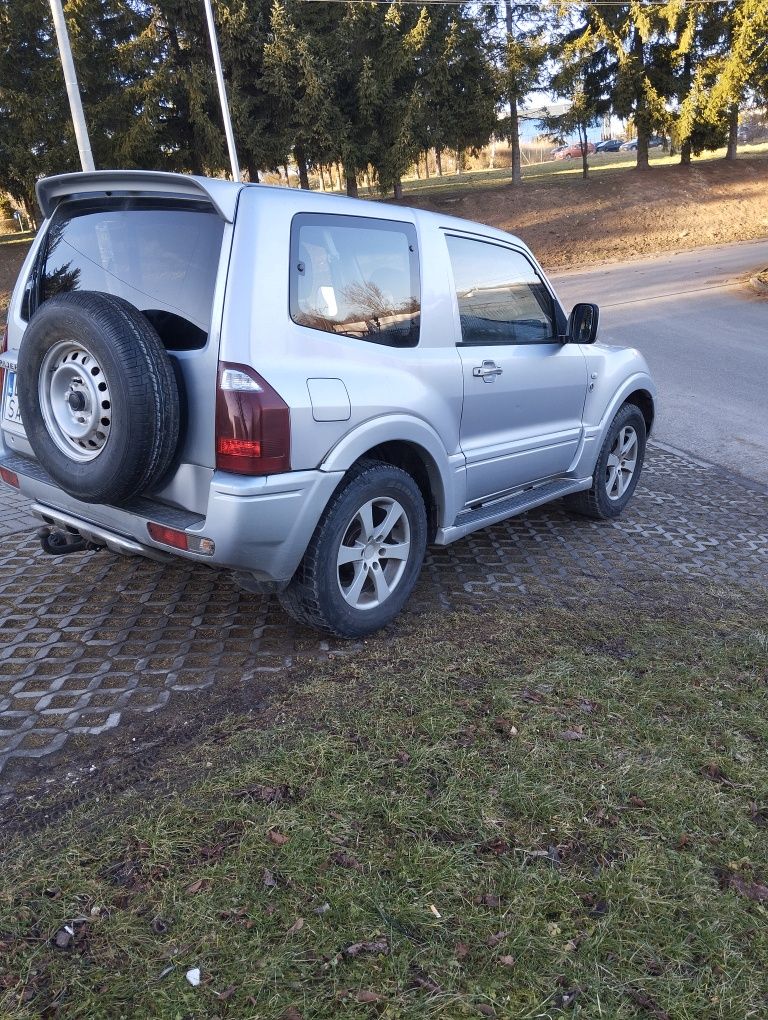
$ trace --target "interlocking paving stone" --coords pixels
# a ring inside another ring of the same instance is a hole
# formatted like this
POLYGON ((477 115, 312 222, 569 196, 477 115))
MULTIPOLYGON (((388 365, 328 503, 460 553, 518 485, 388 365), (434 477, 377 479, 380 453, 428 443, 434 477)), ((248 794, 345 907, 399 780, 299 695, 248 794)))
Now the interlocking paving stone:
MULTIPOLYGON (((282 613, 276 601, 240 591, 226 573, 180 561, 170 566, 98 552, 55 558, 43 554, 32 532, 18 531, 0 538, 0 772, 10 761, 31 762, 60 750, 72 735, 107 733, 129 717, 156 712, 182 692, 204 694, 220 680, 236 675, 244 685, 258 685, 260 675, 278 672, 293 663, 350 647, 299 627, 282 613)), ((591 579, 606 588, 677 577, 744 587, 768 586, 768 495, 677 454, 655 447, 650 452, 636 496, 621 519, 608 523, 570 517, 558 502, 476 533, 450 547, 430 549, 410 610, 418 612, 488 599, 514 609, 531 589, 550 580, 569 583, 591 579)), ((24 505, 0 503, 10 517, 24 517, 24 505)))

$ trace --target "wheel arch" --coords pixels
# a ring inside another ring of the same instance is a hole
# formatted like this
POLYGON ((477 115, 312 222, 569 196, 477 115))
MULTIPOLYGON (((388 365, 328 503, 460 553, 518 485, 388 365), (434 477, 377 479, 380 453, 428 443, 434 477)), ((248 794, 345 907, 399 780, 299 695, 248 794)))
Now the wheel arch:
POLYGON ((322 466, 323 470, 348 470, 360 460, 375 459, 397 466, 411 474, 421 490, 427 507, 431 541, 437 528, 453 521, 459 500, 463 506, 463 494, 455 492, 463 472, 464 457, 460 454, 450 458, 438 434, 426 423, 400 415, 392 416, 345 436, 328 455, 322 466))
POLYGON ((647 389, 639 388, 626 395, 622 403, 628 403, 633 404, 638 407, 642 414, 645 421, 646 429, 646 435, 650 436, 655 417, 655 404, 653 396, 647 389))

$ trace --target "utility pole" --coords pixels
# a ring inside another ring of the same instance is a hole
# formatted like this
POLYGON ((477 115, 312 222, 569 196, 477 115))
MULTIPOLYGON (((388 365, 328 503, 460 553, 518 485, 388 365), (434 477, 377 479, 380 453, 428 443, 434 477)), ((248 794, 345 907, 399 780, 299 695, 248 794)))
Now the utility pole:
POLYGON ((222 113, 223 121, 232 172, 233 180, 240 182, 240 173, 226 91, 215 26, 211 4, 211 0, 204 0, 207 21, 222 113))
POLYGON ((82 105, 62 4, 62 0, 50 0, 50 4, 71 112, 81 165, 84 172, 93 172, 95 168, 82 105))

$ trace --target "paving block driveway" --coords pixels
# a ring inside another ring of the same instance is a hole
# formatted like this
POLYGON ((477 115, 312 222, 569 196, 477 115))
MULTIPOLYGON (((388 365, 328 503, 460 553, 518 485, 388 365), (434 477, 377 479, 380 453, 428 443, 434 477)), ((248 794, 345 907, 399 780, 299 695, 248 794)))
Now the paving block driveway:
MULTIPOLYGON (((41 552, 22 501, 5 486, 0 496, 0 771, 44 761, 77 736, 103 734, 192 694, 199 708, 220 684, 237 682, 256 700, 271 677, 302 657, 325 656, 344 646, 301 628, 281 613, 276 601, 241 592, 225 574, 184 563, 168 566, 101 552, 53 558, 41 552)), ((477 533, 451 547, 430 550, 410 611, 420 613, 470 601, 482 605, 488 598, 518 610, 530 589, 550 580, 573 585, 588 578, 604 587, 637 585, 661 576, 743 587, 768 586, 768 492, 654 444, 634 501, 619 521, 601 524, 568 516, 557 503, 477 533)))

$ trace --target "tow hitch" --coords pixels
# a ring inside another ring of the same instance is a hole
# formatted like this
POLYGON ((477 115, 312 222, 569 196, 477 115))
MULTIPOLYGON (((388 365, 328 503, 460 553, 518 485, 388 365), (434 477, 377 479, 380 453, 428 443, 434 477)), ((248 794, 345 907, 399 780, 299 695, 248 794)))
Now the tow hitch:
POLYGON ((79 552, 90 551, 100 551, 104 546, 96 544, 85 539, 78 533, 45 526, 39 529, 37 534, 44 552, 50 555, 62 555, 79 552))

